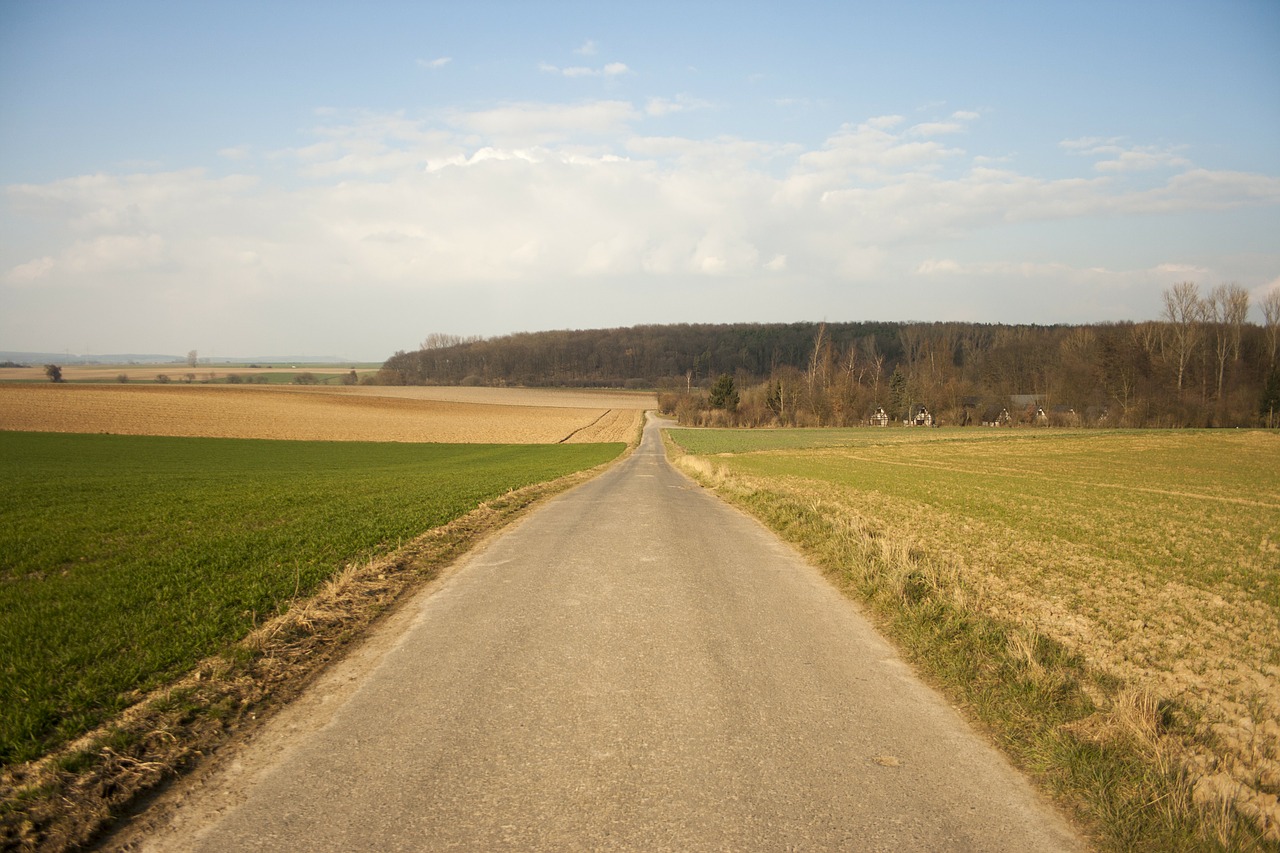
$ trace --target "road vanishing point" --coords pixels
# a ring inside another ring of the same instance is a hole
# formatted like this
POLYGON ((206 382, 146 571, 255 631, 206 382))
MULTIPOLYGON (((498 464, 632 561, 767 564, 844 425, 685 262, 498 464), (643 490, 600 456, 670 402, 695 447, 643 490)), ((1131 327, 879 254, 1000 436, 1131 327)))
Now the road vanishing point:
POLYGON ((474 551, 442 582, 411 600, 223 766, 186 792, 166 820, 130 849, 165 851, 721 850, 1050 851, 1086 849, 1082 841, 995 749, 978 736, 946 701, 919 681, 851 603, 778 537, 676 471, 664 456, 658 422, 650 420, 638 450, 602 475, 550 501, 474 551))

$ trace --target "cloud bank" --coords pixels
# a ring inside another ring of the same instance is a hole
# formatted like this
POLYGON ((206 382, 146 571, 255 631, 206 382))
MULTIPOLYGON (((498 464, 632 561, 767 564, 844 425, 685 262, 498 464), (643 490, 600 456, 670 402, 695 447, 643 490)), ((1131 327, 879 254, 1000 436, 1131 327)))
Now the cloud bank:
MULTIPOLYGON (((691 138, 653 134, 651 124, 674 112, 708 109, 706 101, 681 96, 644 101, 521 102, 422 117, 400 113, 322 114, 308 145, 264 154, 247 145, 218 151, 227 175, 205 169, 92 175, 4 187, 4 221, 20 223, 29 240, 7 241, 0 256, 0 281, 9 299, 26 307, 124 302, 138 310, 211 311, 219 322, 288 309, 310 318, 308 305, 343 299, 361 302, 370 323, 389 307, 411 310, 352 340, 351 347, 371 357, 387 353, 386 323, 411 341, 434 329, 469 333, 678 319, 765 320, 793 317, 1018 320, 1090 320, 1143 310, 1171 280, 1168 266, 1185 263, 1178 246, 1156 241, 1132 246, 1122 266, 1107 270, 1062 249, 1061 257, 1024 257, 1000 239, 1009 229, 1051 227, 1065 234, 1124 217, 1162 217, 1280 205, 1280 178, 1199 168, 1180 150, 1101 138, 1065 139, 1059 148, 1083 168, 1074 176, 1048 178, 1022 172, 1005 158, 970 149, 969 134, 983 119, 971 110, 914 123, 895 115, 869 117, 837 127, 813 147, 731 137, 691 138)), ((191 342, 199 322, 179 319, 173 340, 191 342)), ((352 319, 350 314, 315 319, 317 331, 352 319)), ((1251 271, 1202 264, 1207 276, 1251 271)), ((575 69, 546 66, 543 71, 575 77, 575 69)), ((17 321, 9 319, 0 329, 12 339, 17 321)), ((1275 257, 1250 261, 1262 269, 1275 257)))

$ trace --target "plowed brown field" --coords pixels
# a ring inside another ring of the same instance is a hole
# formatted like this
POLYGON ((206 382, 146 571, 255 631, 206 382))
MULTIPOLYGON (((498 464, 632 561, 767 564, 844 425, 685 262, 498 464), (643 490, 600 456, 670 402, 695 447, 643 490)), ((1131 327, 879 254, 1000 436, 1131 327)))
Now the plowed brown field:
POLYGON ((0 430, 251 438, 470 443, 536 443, 629 441, 635 437, 645 407, 654 407, 652 395, 601 394, 547 389, 438 389, 446 399, 432 399, 429 388, 336 387, 291 389, 215 386, 56 385, 52 384, 0 385, 0 430), (447 399, 460 393, 470 394, 472 401, 447 399))

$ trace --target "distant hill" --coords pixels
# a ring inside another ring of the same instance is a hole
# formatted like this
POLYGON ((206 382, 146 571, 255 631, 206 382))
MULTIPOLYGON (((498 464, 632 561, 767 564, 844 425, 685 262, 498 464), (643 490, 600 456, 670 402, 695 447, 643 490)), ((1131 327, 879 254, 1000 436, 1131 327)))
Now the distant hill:
POLYGON ((1195 321, 1185 328, 1166 322, 1035 325, 894 322, 652 325, 624 328, 523 333, 488 339, 429 338, 421 349, 393 354, 379 372, 379 381, 390 384, 497 385, 660 388, 673 392, 706 389, 727 373, 744 392, 743 410, 756 400, 759 422, 821 425, 862 423, 881 409, 894 421, 926 408, 951 424, 1013 417, 1036 423, 1144 426, 1250 426, 1275 423, 1280 414, 1279 328, 1248 323, 1195 321))
MULTIPOLYGON (((0 351, 0 360, 35 365, 53 363, 64 365, 109 364, 186 364, 186 355, 125 353, 119 354, 79 354, 40 352, 0 351)), ((200 365, 211 364, 342 364, 355 363, 355 360, 328 355, 321 356, 307 355, 277 355, 273 356, 221 357, 199 357, 200 365)))

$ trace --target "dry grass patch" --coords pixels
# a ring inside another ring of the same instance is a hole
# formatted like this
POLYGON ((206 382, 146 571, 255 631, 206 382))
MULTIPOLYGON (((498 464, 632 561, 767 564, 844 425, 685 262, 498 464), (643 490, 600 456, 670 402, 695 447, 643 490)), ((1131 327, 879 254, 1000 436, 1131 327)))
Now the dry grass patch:
MULTIPOLYGON (((1081 744, 1127 745, 1145 756, 1154 778, 1173 780, 1149 809, 1173 809, 1151 819, 1176 824, 1178 809, 1198 811, 1204 828, 1197 843, 1280 845, 1280 463, 1280 436, 1260 432, 1008 434, 1003 439, 939 430, 915 443, 900 434, 885 442, 866 431, 837 447, 733 453, 692 458, 686 465, 723 492, 784 529, 794 523, 793 537, 835 562, 873 558, 889 566, 875 583, 894 590, 903 609, 910 601, 944 599, 947 614, 1007 633, 995 652, 1029 680, 1057 678, 1052 667, 1041 666, 1038 637, 1079 658, 1085 670, 1071 676, 1086 693, 1093 710, 1062 724, 1081 744), (839 550, 840 537, 860 544, 839 550)), ((1098 817, 1106 809, 1095 803, 1092 814, 1119 834, 1140 822, 1131 812, 1098 817)), ((713 451, 714 438, 676 433, 713 451)))
MULTIPOLYGON (((612 413, 612 407, 560 406, 438 400, 380 389, 375 392, 348 388, 299 389, 205 386, 132 386, 50 385, 0 385, 0 430, 212 437, 463 443, 504 443, 515 444, 631 440, 628 424, 640 416, 637 408, 612 413)), ((531 398, 541 401, 556 399, 546 394, 531 398)))

